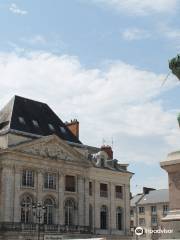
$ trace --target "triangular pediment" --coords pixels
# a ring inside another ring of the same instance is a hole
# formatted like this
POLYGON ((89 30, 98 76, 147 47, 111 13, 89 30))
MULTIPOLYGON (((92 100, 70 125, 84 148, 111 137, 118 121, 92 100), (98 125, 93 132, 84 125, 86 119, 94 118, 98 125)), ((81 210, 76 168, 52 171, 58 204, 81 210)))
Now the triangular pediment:
POLYGON ((49 135, 51 136, 46 136, 39 139, 33 140, 29 142, 19 144, 18 146, 12 147, 11 146, 11 150, 19 152, 44 158, 47 158, 57 160, 61 160, 74 161, 86 163, 88 164, 89 162, 84 156, 84 155, 77 151, 66 142, 55 135, 49 135))

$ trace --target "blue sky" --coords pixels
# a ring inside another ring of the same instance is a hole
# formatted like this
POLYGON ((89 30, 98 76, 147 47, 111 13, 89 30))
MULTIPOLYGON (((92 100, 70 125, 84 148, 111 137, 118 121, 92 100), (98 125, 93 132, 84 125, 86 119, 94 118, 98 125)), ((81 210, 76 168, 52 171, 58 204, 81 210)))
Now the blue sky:
POLYGON ((178 0, 71 0, 36 0, 26 1, 18 0, 14 1, 0 0, 0 71, 1 77, 0 100, 2 106, 15 94, 47 102, 59 115, 65 121, 76 117, 80 122, 80 137, 83 142, 91 145, 100 146, 105 138, 105 144, 111 144, 113 138, 114 155, 121 162, 130 162, 130 168, 135 174, 132 180, 132 191, 137 192, 144 186, 160 188, 167 188, 167 175, 159 166, 159 162, 167 157, 168 152, 177 150, 179 146, 180 133, 176 119, 180 106, 180 85, 176 78, 171 75, 165 85, 161 87, 163 80, 168 72, 168 60, 179 52, 180 46, 180 20, 178 16, 180 5, 178 0))

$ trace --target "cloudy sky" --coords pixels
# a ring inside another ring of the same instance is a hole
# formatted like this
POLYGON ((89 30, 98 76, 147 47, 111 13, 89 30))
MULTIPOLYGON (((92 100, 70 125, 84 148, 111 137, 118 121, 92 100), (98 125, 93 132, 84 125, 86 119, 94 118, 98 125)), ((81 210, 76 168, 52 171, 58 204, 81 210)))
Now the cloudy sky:
POLYGON ((111 145, 113 140, 114 157, 121 162, 130 164, 129 169, 135 173, 131 183, 132 191, 137 193, 144 186, 159 188, 167 188, 167 174, 159 167, 159 162, 165 159, 169 152, 176 150, 180 147, 180 132, 176 118, 180 108, 180 83, 172 74, 163 87, 161 85, 168 72, 168 59, 175 56, 180 50, 180 21, 179 16, 180 4, 179 0, 52 0, 33 0, 29 1, 17 0, 13 1, 0 0, 0 105, 2 106, 15 94, 47 102, 64 121, 76 118, 80 121, 80 139, 86 144, 99 146, 104 143, 111 145))

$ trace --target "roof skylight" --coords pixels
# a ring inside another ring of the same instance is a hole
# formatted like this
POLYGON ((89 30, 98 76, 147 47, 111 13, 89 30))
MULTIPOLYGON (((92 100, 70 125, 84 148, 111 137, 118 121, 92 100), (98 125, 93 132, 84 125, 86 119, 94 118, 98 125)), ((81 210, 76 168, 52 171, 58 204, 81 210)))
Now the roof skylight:
POLYGON ((25 125, 25 121, 23 117, 19 116, 18 119, 20 123, 25 125))
POLYGON ((32 120, 33 125, 37 128, 39 127, 39 124, 37 120, 32 120))
POLYGON ((60 129, 62 133, 66 133, 66 129, 64 127, 60 126, 60 129))
POLYGON ((50 130, 52 131, 56 131, 55 130, 54 126, 50 123, 48 125, 50 130))

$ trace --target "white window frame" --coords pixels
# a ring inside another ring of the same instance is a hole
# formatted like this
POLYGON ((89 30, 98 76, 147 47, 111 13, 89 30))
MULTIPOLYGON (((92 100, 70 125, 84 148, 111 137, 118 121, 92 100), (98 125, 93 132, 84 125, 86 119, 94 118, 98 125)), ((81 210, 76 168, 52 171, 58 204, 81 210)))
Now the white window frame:
POLYGON ((35 183, 34 178, 35 175, 33 170, 26 169, 22 171, 22 179, 21 183, 22 187, 27 187, 34 188, 35 183), (23 178, 25 177, 25 179, 23 178), (25 176, 24 175, 25 173, 25 176))
POLYGON ((45 189, 49 189, 56 190, 56 182, 57 176, 56 178, 56 173, 50 173, 46 172, 44 175, 44 187, 45 189))

